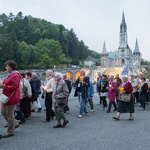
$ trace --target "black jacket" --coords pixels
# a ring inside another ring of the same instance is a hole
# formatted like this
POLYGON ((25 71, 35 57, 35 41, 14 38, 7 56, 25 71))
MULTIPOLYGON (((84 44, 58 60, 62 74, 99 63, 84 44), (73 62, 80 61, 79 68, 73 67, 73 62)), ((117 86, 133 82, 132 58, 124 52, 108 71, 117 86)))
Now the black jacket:
POLYGON ((65 81, 67 85, 69 92, 70 95, 72 89, 72 85, 70 80, 66 79, 65 81))
POLYGON ((141 90, 140 94, 147 94, 148 90, 148 84, 146 83, 145 82, 141 88, 141 90))

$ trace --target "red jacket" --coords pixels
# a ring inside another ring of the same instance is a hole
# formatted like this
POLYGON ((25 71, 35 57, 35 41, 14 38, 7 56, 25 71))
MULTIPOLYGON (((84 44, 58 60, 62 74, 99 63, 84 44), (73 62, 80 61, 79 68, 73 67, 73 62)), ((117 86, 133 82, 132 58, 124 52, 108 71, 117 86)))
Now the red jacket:
POLYGON ((132 84, 129 82, 127 82, 124 86, 124 90, 126 94, 130 94, 131 101, 132 99, 133 101, 132 90, 133 92, 132 84))
POLYGON ((108 87, 108 97, 110 102, 114 102, 115 100, 117 88, 118 87, 116 82, 112 81, 113 82, 109 82, 108 87), (110 84, 113 88, 112 90, 109 86, 110 84))
POLYGON ((4 86, 3 90, 3 94, 4 94, 8 97, 9 97, 11 96, 11 98, 9 100, 6 104, 2 104, 5 106, 6 105, 13 105, 18 104, 18 103, 20 100, 20 81, 21 77, 19 73, 17 72, 15 72, 13 73, 6 78, 3 82, 4 86), (11 94, 13 93, 12 97, 11 94))

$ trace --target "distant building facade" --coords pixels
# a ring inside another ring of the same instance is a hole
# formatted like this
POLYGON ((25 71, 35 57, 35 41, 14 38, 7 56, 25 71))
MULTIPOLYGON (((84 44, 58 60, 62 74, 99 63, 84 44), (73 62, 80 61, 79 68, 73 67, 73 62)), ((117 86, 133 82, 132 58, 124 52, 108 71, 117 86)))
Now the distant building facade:
POLYGON ((96 65, 96 63, 100 63, 99 60, 94 58, 90 56, 88 56, 84 61, 84 66, 87 67, 92 67, 96 65))
POLYGON ((126 63, 130 63, 128 64, 133 65, 133 64, 137 66, 141 66, 141 54, 139 50, 138 41, 136 38, 135 48, 133 52, 132 51, 129 46, 128 44, 127 27, 125 20, 125 16, 123 11, 122 18, 122 20, 120 26, 119 45, 118 49, 118 53, 113 59, 109 57, 109 55, 106 50, 105 40, 104 43, 101 56, 101 67, 116 66, 125 66, 126 63))

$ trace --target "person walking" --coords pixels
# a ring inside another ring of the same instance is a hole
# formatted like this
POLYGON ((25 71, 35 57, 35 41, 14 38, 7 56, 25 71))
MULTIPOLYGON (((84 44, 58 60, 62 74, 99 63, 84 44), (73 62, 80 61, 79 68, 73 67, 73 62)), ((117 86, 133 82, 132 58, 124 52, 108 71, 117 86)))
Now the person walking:
MULTIPOLYGON (((38 94, 40 95, 41 93, 41 81, 38 77, 36 73, 37 72, 32 72, 32 77, 36 82, 36 89, 38 94)), ((40 101, 39 101, 37 97, 38 109, 37 111, 38 113, 41 112, 42 109, 40 101)), ((34 110, 33 109, 33 111, 34 111, 34 110)))
POLYGON ((98 84, 100 85, 99 88, 101 99, 103 103, 103 109, 104 111, 107 107, 107 103, 106 98, 108 95, 108 88, 107 90, 108 83, 107 76, 106 75, 102 75, 102 79, 100 80, 98 84))
POLYGON ((80 107, 79 116, 77 117, 82 118, 83 116, 83 115, 88 113, 87 109, 85 104, 87 99, 88 93, 89 81, 89 77, 85 75, 85 71, 86 70, 82 69, 80 71, 80 77, 77 79, 76 84, 78 88, 78 96, 80 100, 80 107))
POLYGON ((111 113, 110 112, 112 105, 114 106, 114 110, 112 111, 116 111, 117 110, 117 106, 115 101, 116 93, 118 87, 116 82, 114 80, 114 76, 112 75, 109 76, 108 92, 109 105, 108 108, 107 113, 111 113))
POLYGON ((146 80, 145 77, 141 77, 143 78, 140 78, 141 83, 140 86, 139 91, 141 99, 139 100, 141 100, 141 104, 142 110, 145 110, 146 106, 146 104, 145 103, 148 90, 148 84, 144 81, 146 80))
POLYGON ((20 84, 20 102, 17 108, 18 108, 15 112, 17 113, 16 120, 18 117, 19 121, 20 119, 19 124, 22 124, 26 122, 25 118, 28 118, 30 115, 30 110, 28 110, 28 101, 30 104, 30 101, 29 100, 32 95, 31 87, 29 82, 26 78, 25 80, 25 75, 24 73, 20 73, 21 77, 20 84))
POLYGON ((45 98, 46 114, 46 118, 44 122, 43 120, 43 123, 47 123, 51 121, 49 120, 55 116, 53 109, 52 111, 52 93, 53 95, 55 81, 53 77, 53 71, 51 70, 47 70, 46 73, 46 77, 45 84, 46 85, 42 86, 42 88, 44 92, 45 98))
POLYGON ((93 98, 94 94, 94 87, 92 81, 89 81, 88 94, 88 100, 91 110, 89 111, 93 112, 94 110, 93 98))
POLYGON ((7 138, 15 135, 15 128, 19 127, 19 125, 15 119, 14 114, 15 109, 17 104, 19 103, 20 97, 20 77, 21 79, 19 72, 16 71, 16 67, 17 65, 15 61, 10 60, 5 63, 6 69, 6 70, 8 73, 6 77, 2 83, 0 83, 0 88, 3 88, 3 94, 5 94, 8 98, 9 96, 9 100, 6 104, 2 104, 1 109, 1 113, 7 122, 8 124, 7 132, 4 136, 3 134, 3 138, 7 138))
POLYGON ((53 126, 54 128, 58 128, 62 127, 64 128, 69 122, 66 118, 64 113, 63 110, 65 103, 66 105, 67 98, 69 94, 69 91, 67 86, 64 80, 63 81, 63 77, 62 73, 60 73, 56 72, 54 77, 56 82, 55 85, 55 86, 52 97, 53 97, 54 106, 55 114, 57 122, 57 125, 53 126), (62 125, 61 120, 63 120, 63 124, 62 125))
POLYGON ((113 119, 117 120, 121 119, 120 118, 121 113, 130 113, 130 115, 129 120, 133 120, 134 118, 133 119, 134 107, 134 103, 132 93, 133 89, 131 84, 128 80, 128 76, 127 75, 123 75, 122 77, 122 81, 123 81, 121 85, 119 86, 123 89, 122 90, 120 89, 118 100, 119 100, 118 103, 117 114, 114 118, 113 116, 113 119))
POLYGON ((68 94, 66 105, 64 107, 64 113, 68 112, 70 109, 68 105, 68 99, 72 89, 71 81, 68 79, 66 74, 63 74, 63 79, 66 83, 69 91, 69 96, 68 94))

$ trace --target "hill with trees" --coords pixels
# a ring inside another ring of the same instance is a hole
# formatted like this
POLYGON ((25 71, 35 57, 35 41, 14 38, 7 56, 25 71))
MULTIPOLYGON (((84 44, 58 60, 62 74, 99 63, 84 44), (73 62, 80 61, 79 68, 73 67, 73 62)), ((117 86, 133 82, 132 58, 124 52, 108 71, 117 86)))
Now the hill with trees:
POLYGON ((23 12, 19 12, 16 16, 12 12, 8 16, 4 13, 0 15, 0 55, 1 53, 0 62, 0 70, 4 69, 4 62, 11 59, 16 61, 19 69, 36 68, 46 68, 56 66, 64 65, 69 66, 70 64, 74 65, 78 65, 85 60, 86 56, 91 56, 95 58, 100 58, 100 54, 90 49, 85 45, 83 41, 79 41, 77 36, 73 29, 69 30, 62 25, 58 25, 47 21, 43 19, 35 18, 31 16, 23 16, 23 12))

